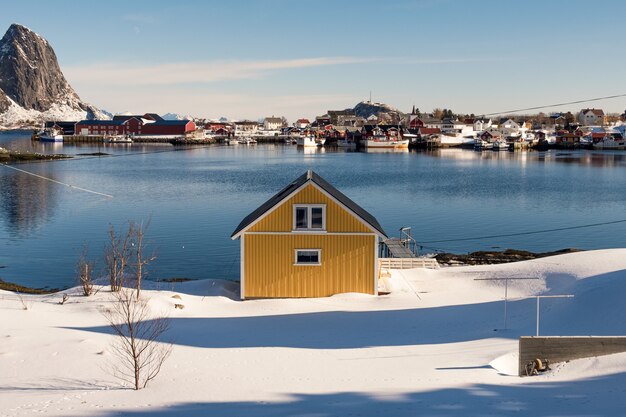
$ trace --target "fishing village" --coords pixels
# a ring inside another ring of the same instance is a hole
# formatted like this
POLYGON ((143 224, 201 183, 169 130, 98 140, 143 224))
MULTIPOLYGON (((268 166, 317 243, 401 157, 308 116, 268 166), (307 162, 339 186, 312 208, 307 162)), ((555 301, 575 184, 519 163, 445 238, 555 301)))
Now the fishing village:
POLYGON ((404 0, 345 2, 150 0, 94 2, 20 0, 2 5, 0 50, 0 417, 224 417, 416 417, 621 416, 626 408, 626 174, 626 97, 619 49, 626 3, 619 0, 568 0, 513 2, 490 0, 404 0))
POLYGON ((46 121, 41 130, 33 132, 33 139, 52 142, 158 143, 189 144, 221 143, 225 144, 284 143, 307 147, 329 146, 351 149, 395 149, 424 148, 428 149, 458 147, 500 151, 528 149, 626 149, 626 114, 606 115, 602 109, 586 108, 574 115, 570 112, 524 116, 491 117, 453 114, 451 110, 435 109, 432 113, 422 114, 414 106, 410 113, 405 113, 385 104, 365 101, 348 110, 330 110, 312 120, 301 118, 290 124, 285 117, 267 117, 260 121, 242 120, 235 121, 196 119, 167 120, 155 113, 114 115, 111 120, 46 121))

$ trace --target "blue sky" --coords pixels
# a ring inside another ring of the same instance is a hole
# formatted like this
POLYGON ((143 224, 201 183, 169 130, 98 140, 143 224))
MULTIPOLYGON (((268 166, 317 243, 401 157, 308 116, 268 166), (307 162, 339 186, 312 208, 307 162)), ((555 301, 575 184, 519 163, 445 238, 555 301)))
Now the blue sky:
MULTIPOLYGON (((299 1, 295 0, 223 1, 38 1, 22 0, 1 6, 0 30, 17 21, 49 40, 70 83, 84 100, 113 112, 175 112, 205 117, 256 118, 281 114, 291 120, 323 114, 326 110, 348 108, 369 96, 409 112, 413 104, 425 112, 437 107, 450 108, 454 111, 481 114, 587 98, 626 93, 624 73, 626 54, 622 53, 626 1, 530 0, 475 0, 299 1)), ((626 97, 588 104, 615 113, 626 109, 626 97)), ((578 110, 578 105, 553 110, 578 110)))

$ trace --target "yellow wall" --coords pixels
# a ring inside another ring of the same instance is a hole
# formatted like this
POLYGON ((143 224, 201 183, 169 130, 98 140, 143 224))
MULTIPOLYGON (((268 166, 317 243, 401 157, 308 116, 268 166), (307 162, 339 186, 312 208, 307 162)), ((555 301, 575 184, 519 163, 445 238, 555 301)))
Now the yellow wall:
POLYGON ((374 294, 375 247, 378 238, 373 235, 320 235, 294 234, 284 235, 244 234, 244 298, 301 297, 318 297, 347 292, 357 292, 374 294), (295 265, 295 249, 321 249, 321 266, 309 266, 295 265))
POLYGON ((373 231, 366 226, 312 185, 308 184, 299 192, 291 198, 283 203, 271 213, 249 229, 248 232, 288 232, 293 230, 293 204, 326 204, 326 230, 329 232, 358 232, 369 233, 373 231))
POLYGON ((378 238, 372 230, 319 190, 313 184, 308 184, 294 196, 284 202, 264 218, 243 233, 244 245, 243 298, 299 297, 318 297, 347 292, 375 293, 375 247, 377 251, 378 238), (326 233, 297 232, 293 234, 293 204, 326 204, 326 233), (321 265, 295 265, 295 249, 321 249, 321 265))

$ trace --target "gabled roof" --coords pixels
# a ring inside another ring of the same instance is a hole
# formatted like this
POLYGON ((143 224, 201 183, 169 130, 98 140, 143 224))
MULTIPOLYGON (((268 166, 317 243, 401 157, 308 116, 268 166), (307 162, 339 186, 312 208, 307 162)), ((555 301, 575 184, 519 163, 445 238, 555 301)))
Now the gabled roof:
POLYGON ((151 126, 179 126, 188 124, 191 120, 167 120, 161 119, 163 120, 158 120, 153 123, 151 123, 151 126))
POLYGON ((159 121, 164 120, 162 117, 155 113, 147 113, 142 117, 147 118, 155 121, 159 121))
POLYGON ((123 125, 125 122, 125 120, 82 120, 78 122, 75 124, 88 125, 93 125, 91 126, 98 125, 104 126, 119 125, 123 125))
POLYGON ((381 236, 388 237, 382 227, 374 217, 338 190, 312 170, 308 171, 289 184, 275 195, 264 203, 243 219, 232 234, 230 239, 236 239, 240 233, 274 207, 281 203, 294 192, 309 182, 311 182, 318 186, 373 229, 381 236))

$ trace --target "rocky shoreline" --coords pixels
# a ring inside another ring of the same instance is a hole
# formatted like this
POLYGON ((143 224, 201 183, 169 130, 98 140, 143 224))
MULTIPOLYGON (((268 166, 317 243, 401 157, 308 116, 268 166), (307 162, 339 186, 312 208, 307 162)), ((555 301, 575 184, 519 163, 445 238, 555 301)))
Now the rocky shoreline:
POLYGON ((56 160, 72 158, 73 157, 69 155, 57 154, 44 154, 27 152, 11 151, 0 147, 0 163, 5 163, 25 161, 42 160, 56 160))
POLYGON ((556 251, 534 253, 536 252, 508 249, 501 251, 479 251, 466 254, 441 253, 436 255, 435 258, 441 266, 447 266, 480 265, 507 263, 530 260, 540 258, 570 253, 582 251, 574 248, 567 248, 556 251))

